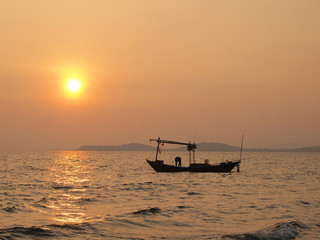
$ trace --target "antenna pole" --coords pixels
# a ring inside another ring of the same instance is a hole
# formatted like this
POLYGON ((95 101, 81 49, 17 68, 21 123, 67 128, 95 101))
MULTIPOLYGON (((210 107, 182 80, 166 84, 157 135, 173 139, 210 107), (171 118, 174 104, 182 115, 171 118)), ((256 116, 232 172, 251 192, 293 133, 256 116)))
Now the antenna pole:
POLYGON ((238 164, 237 165, 237 172, 241 171, 240 170, 240 165, 242 156, 243 144, 244 135, 242 135, 241 145, 240 152, 240 159, 238 164))
POLYGON ((240 161, 241 163, 242 153, 243 147, 243 143, 244 135, 242 135, 241 145, 240 154, 240 161))

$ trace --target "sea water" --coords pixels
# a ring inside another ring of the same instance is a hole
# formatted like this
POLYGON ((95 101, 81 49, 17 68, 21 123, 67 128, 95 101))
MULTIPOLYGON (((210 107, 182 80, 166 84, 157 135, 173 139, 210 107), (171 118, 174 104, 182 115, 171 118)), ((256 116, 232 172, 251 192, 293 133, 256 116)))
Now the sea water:
MULTIPOLYGON (((144 159, 154 159, 154 152, 95 152, 61 151, 59 152, 22 152, 0 153, 0 239, 267 239, 320 239, 320 153, 244 153, 239 173, 236 169, 229 173, 156 173, 144 159)), ((205 153, 201 152, 196 155, 199 162, 209 158, 211 163, 229 160, 236 158, 235 153, 205 153)), ((159 155, 167 163, 174 163, 174 156, 181 156, 183 165, 188 165, 188 156, 178 152, 169 152, 166 157, 159 155)))

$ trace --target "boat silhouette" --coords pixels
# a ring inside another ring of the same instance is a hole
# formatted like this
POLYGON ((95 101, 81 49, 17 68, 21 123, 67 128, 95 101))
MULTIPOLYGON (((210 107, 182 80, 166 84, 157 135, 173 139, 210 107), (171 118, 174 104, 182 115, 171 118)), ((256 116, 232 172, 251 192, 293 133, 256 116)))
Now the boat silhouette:
POLYGON ((231 172, 236 166, 239 173, 240 167, 242 151, 243 139, 243 135, 242 138, 240 153, 240 157, 239 160, 233 161, 225 161, 218 164, 209 164, 209 161, 207 160, 203 163, 196 163, 195 158, 195 151, 197 148, 197 144, 189 142, 187 143, 168 140, 163 140, 158 137, 158 139, 150 139, 150 142, 154 141, 157 142, 156 156, 154 161, 146 159, 150 166, 157 172, 182 172, 186 171, 191 172, 231 172), (179 157, 176 158, 176 165, 165 164, 163 160, 158 159, 159 148, 160 144, 164 145, 165 144, 172 144, 183 145, 187 146, 187 150, 189 153, 189 166, 187 167, 181 166, 181 161, 179 165, 179 157))

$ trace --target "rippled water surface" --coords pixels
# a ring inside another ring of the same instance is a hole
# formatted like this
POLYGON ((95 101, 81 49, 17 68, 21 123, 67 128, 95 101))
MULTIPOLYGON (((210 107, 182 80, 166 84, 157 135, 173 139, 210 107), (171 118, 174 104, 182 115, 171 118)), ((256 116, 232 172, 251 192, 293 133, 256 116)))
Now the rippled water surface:
MULTIPOLYGON (((240 172, 222 173, 155 173, 144 159, 154 159, 154 152, 75 152, 0 153, 0 239, 41 239, 45 238, 64 239, 320 239, 320 153, 245 153, 240 172)), ((199 162, 207 159, 219 161, 234 157, 236 153, 198 153, 199 162)), ((174 157, 183 153, 169 152, 166 162, 173 162, 174 157)), ((183 164, 187 164, 183 155, 183 164)))

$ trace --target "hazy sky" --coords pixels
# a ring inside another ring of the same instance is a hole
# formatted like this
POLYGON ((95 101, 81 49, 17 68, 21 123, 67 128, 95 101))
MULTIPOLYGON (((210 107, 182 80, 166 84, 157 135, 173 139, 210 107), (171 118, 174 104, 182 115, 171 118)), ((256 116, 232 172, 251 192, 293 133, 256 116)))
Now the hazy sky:
POLYGON ((240 145, 241 135, 245 134, 245 147, 267 147, 279 144, 296 144, 301 146, 320 145, 320 0, 158 0, 89 0, 0 0, 0 150, 70 149, 85 144, 114 145, 131 142, 148 143, 148 139, 160 136, 167 140, 221 142, 236 145, 240 145), (65 90, 65 82, 70 78, 78 78, 82 83, 81 91, 73 95, 65 90))

